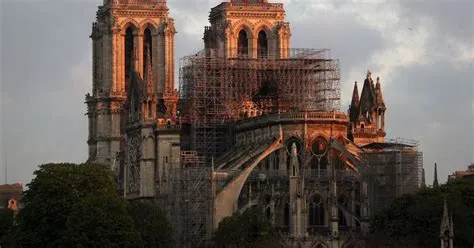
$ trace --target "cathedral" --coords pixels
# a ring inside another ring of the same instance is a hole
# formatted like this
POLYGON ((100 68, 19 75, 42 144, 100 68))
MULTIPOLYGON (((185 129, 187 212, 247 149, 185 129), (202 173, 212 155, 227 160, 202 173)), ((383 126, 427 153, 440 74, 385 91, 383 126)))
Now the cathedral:
POLYGON ((93 67, 92 93, 86 95, 89 125, 89 160, 109 165, 116 171, 119 192, 128 199, 152 200, 166 210, 172 223, 179 247, 202 247, 208 245, 221 220, 257 205, 262 206, 265 215, 284 237, 283 246, 319 248, 365 247, 359 238, 369 233, 369 217, 397 196, 417 190, 421 185, 422 155, 414 143, 386 139, 385 124, 386 107, 382 92, 382 80, 378 77, 374 80, 369 70, 365 76, 360 94, 356 81, 348 112, 341 112, 339 65, 327 49, 291 48, 291 25, 286 21, 284 5, 263 0, 229 0, 211 9, 209 16, 210 26, 204 27, 203 50, 182 59, 179 69, 179 89, 176 89, 174 47, 176 29, 165 0, 105 0, 98 10, 92 27, 93 67))

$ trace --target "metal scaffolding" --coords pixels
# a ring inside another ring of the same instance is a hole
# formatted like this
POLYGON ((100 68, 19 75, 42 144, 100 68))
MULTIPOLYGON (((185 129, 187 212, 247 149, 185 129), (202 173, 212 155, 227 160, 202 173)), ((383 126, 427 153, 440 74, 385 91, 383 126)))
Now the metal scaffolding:
POLYGON ((175 237, 176 247, 203 247, 207 241, 211 240, 212 230, 213 189, 212 182, 212 169, 206 165, 203 157, 198 156, 196 152, 181 152, 181 167, 171 170, 170 175, 172 179, 170 182, 171 193, 168 197, 167 212, 172 223, 175 237))
POLYGON ((404 140, 396 139, 397 143, 384 143, 384 147, 374 149, 370 148, 364 152, 364 161, 369 169, 367 170, 369 182, 369 196, 371 204, 371 209, 372 215, 388 207, 394 199, 405 194, 415 193, 420 188, 422 179, 423 159, 423 154, 419 151, 417 146, 418 142, 412 141, 399 143, 404 140))
POLYGON ((208 49, 181 59, 180 74, 180 90, 182 103, 180 113, 182 122, 192 124, 191 138, 192 148, 209 161, 211 157, 217 157, 233 145, 233 141, 228 138, 232 132, 232 126, 235 121, 248 117, 281 112, 328 111, 340 111, 340 93, 338 60, 331 59, 330 50, 300 49, 290 49, 288 57, 282 58, 277 54, 267 54, 259 58, 239 57, 226 57, 225 51, 208 49))

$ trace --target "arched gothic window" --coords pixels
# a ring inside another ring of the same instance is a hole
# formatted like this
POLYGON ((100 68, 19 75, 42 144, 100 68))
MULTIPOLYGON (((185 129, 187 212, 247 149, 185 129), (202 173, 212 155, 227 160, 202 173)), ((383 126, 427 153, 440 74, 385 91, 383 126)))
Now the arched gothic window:
POLYGON ((152 47, 152 39, 151 30, 148 28, 146 28, 144 32, 143 52, 143 57, 144 61, 143 66, 143 72, 144 74, 147 73, 147 68, 148 63, 152 64, 152 53, 151 55, 152 47))
POLYGON ((248 41, 248 37, 246 31, 242 29, 239 33, 238 38, 238 55, 243 56, 248 56, 249 52, 248 41))
POLYGON ((308 211, 308 215, 309 221, 308 219, 309 226, 325 226, 325 212, 323 198, 320 194, 316 194, 311 197, 309 204, 308 211))
POLYGON ((279 170, 280 158, 280 150, 278 150, 274 152, 274 158, 273 163, 274 161, 273 168, 275 170, 279 170))
POLYGON ((134 52, 134 38, 133 31, 131 27, 128 27, 126 31, 124 39, 125 39, 125 67, 124 69, 126 78, 130 77, 130 74, 132 67, 134 52))
POLYGON ((257 50, 259 58, 260 57, 266 57, 268 53, 268 41, 266 32, 263 30, 259 32, 258 37, 258 46, 257 50))
POLYGON ((344 212, 342 209, 343 208, 348 209, 349 207, 349 199, 347 196, 343 195, 339 195, 338 200, 339 209, 338 210, 338 220, 339 226, 348 226, 348 222, 344 212))
POLYGON ((285 227, 289 227, 290 223, 290 206, 289 202, 286 202, 284 206, 284 215, 283 226, 285 227))

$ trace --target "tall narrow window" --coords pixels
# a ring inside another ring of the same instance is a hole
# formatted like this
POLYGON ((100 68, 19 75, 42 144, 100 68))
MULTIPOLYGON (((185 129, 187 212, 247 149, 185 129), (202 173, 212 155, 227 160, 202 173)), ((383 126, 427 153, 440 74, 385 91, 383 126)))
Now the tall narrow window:
POLYGON ((340 195, 338 198, 338 203, 339 207, 338 212, 338 220, 339 226, 348 226, 348 222, 346 216, 344 212, 341 208, 349 209, 349 198, 344 195, 340 195))
POLYGON ((283 226, 288 227, 289 227, 290 223, 290 206, 288 202, 287 202, 284 207, 284 215, 283 226))
POLYGON ((126 78, 130 78, 130 73, 132 69, 133 58, 134 48, 134 41, 133 32, 131 27, 128 27, 126 31, 125 38, 124 36, 125 42, 125 69, 124 67, 126 78))
POLYGON ((238 40, 238 54, 242 56, 247 56, 249 52, 248 49, 248 38, 247 34, 245 30, 241 30, 239 33, 238 40))
POLYGON ((325 226, 325 212, 323 200, 322 196, 318 194, 315 194, 311 199, 309 205, 308 212, 309 216, 309 226, 325 226))
POLYGON ((143 66, 143 72, 144 74, 147 73, 147 68, 148 64, 152 64, 152 58, 151 54, 152 50, 152 37, 151 32, 149 28, 146 28, 144 32, 143 52, 143 57, 144 61, 143 66))
POLYGON ((268 53, 268 42, 266 32, 262 30, 262 31, 259 32, 258 37, 258 47, 257 52, 258 50, 258 56, 261 57, 266 57, 268 53))
POLYGON ((280 160, 280 150, 278 150, 274 152, 274 157, 275 155, 274 162, 274 170, 279 170, 280 160))

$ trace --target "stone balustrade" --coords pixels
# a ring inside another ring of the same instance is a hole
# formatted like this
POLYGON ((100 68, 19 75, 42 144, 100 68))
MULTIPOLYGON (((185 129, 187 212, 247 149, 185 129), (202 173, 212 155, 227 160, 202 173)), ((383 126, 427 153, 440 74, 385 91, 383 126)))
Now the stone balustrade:
POLYGON ((116 5, 124 4, 125 5, 142 5, 146 4, 161 5, 164 7, 166 6, 166 1, 164 0, 110 0, 106 3, 116 5))
POLYGON ((266 115, 263 115, 242 120, 237 122, 237 127, 243 129, 257 125, 263 124, 276 123, 286 122, 303 121, 333 121, 348 122, 349 120, 345 113, 337 112, 298 112, 294 113, 278 113, 266 115))

